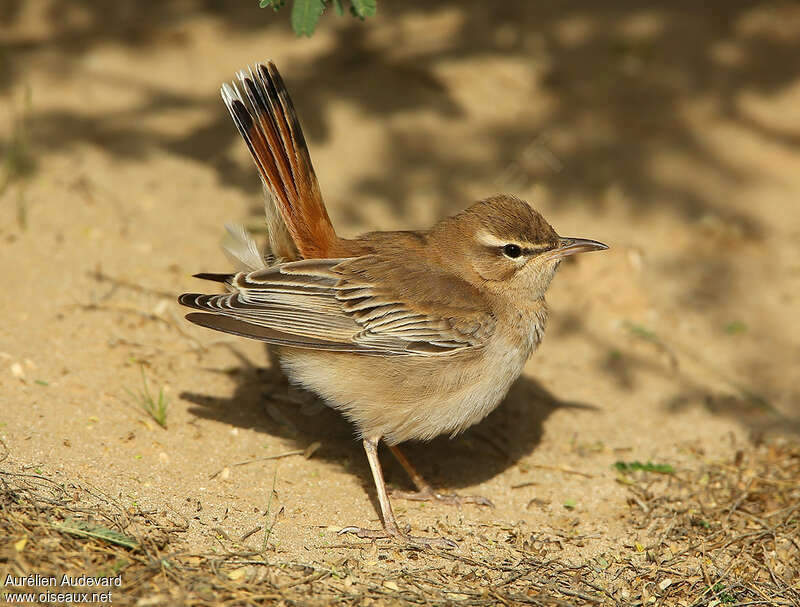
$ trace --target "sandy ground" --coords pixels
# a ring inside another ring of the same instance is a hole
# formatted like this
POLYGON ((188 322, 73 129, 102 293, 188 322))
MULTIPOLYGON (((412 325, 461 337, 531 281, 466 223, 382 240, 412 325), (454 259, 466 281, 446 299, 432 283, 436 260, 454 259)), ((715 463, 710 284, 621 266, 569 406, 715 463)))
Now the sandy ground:
MULTIPOLYGON (((260 226, 258 177, 218 95, 218 85, 247 63, 269 57, 277 62, 295 99, 334 224, 344 236, 375 229, 419 228, 499 190, 532 200, 561 234, 601 239, 613 248, 564 264, 550 291, 551 323, 544 343, 501 408, 461 438, 411 446, 408 454, 434 485, 492 498, 495 510, 397 502, 398 515, 418 532, 443 530, 470 546, 464 529, 520 525, 533 530, 571 530, 588 536, 576 559, 639 540, 625 522, 627 491, 615 480, 614 461, 641 460, 683 466, 730 456, 738 446, 767 432, 800 432, 800 322, 800 9, 793 3, 756 4, 724 1, 702 9, 580 2, 554 7, 524 2, 458 2, 381 4, 381 16, 366 23, 326 17, 312 40, 295 40, 284 16, 257 10, 255 1, 222 10, 214 2, 5 2, 0 5, 0 134, 7 176, 0 198, 0 269, 6 288, 0 302, 0 434, 11 454, 0 466, 79 482, 113 499, 191 521, 181 549, 208 552, 219 547, 220 529, 234 538, 279 515, 270 538, 280 554, 310 563, 339 555, 335 530, 348 524, 378 525, 376 502, 364 455, 348 424, 329 409, 288 401, 286 386, 274 383, 262 345, 202 330, 184 321, 175 295, 202 287, 190 274, 230 268, 219 247, 226 220, 260 226), (140 389, 142 367, 153 391, 163 386, 171 400, 165 430, 140 412, 128 392, 140 389), (237 463, 304 448, 319 440, 313 456, 237 463)), ((402 471, 385 453, 389 483, 407 488, 402 471)))

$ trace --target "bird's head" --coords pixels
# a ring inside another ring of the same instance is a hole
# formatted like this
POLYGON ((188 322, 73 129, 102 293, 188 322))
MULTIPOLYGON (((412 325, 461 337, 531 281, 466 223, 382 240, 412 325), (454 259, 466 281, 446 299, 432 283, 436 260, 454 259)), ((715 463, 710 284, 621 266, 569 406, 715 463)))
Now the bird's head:
POLYGON ((464 211, 437 224, 430 232, 429 239, 440 261, 456 273, 475 285, 495 293, 509 293, 525 299, 539 299, 543 297, 562 259, 572 254, 589 251, 607 249, 607 245, 594 240, 561 237, 543 217, 526 202, 513 196, 501 195, 475 203, 464 211))

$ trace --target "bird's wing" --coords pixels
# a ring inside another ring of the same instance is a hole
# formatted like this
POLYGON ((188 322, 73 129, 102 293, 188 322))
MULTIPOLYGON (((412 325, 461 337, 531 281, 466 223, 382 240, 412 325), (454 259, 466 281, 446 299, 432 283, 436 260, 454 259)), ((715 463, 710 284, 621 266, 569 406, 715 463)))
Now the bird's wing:
MULTIPOLYGON (((378 355, 441 355, 482 346, 494 330, 494 316, 465 291, 463 300, 471 303, 457 306, 447 303, 467 288, 460 279, 449 277, 451 284, 442 284, 443 277, 426 273, 425 287, 412 280, 417 290, 402 296, 403 290, 391 281, 374 279, 381 267, 381 260, 373 256, 343 259, 314 259, 280 264, 264 270, 238 274, 228 277, 231 292, 217 295, 183 294, 180 303, 201 311, 187 315, 189 320, 203 326, 280 345, 378 355)), ((203 275, 204 278, 221 279, 220 275, 203 275)))

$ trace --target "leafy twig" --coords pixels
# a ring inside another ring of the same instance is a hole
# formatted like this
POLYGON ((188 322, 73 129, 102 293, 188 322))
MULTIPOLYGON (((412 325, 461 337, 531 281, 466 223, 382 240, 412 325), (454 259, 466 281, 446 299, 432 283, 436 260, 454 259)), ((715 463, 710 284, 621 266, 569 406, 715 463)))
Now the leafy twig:
MULTIPOLYGON (((293 0, 291 15, 291 24, 296 36, 310 36, 314 33, 319 19, 327 8, 332 5, 337 15, 341 16, 345 13, 343 0, 293 0)), ((362 20, 375 15, 377 10, 377 0, 349 0, 350 13, 355 17, 362 20)), ((277 12, 286 4, 286 0, 259 0, 259 7, 264 8, 270 7, 277 12)))

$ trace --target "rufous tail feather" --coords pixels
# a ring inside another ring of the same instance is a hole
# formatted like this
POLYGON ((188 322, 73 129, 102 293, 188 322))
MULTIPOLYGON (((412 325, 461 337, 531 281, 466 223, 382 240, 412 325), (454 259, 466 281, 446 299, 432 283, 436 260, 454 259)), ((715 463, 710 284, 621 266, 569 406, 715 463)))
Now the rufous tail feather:
POLYGON ((276 257, 288 260, 304 258, 334 257, 339 240, 327 214, 305 140, 295 111, 287 90, 274 64, 267 62, 237 73, 238 83, 222 85, 222 97, 252 155, 266 190, 272 196, 265 203, 271 251, 276 257))

